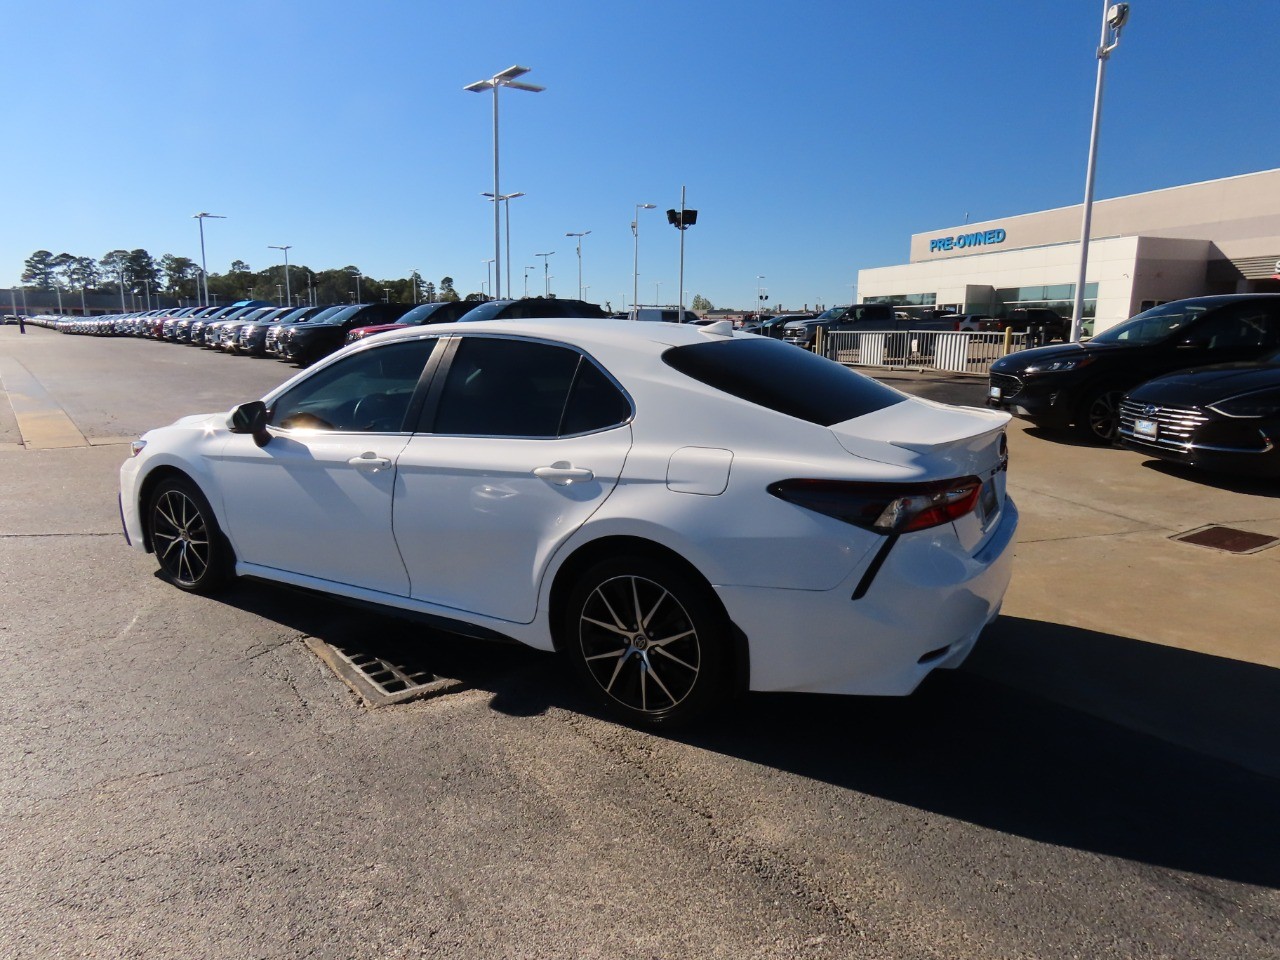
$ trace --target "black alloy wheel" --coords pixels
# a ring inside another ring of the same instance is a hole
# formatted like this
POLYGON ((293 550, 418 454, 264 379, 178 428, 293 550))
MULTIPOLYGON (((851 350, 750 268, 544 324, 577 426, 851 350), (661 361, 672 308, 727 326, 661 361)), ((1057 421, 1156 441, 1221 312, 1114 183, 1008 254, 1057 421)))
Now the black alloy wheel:
POLYGON ((1100 444, 1114 444, 1118 437, 1119 415, 1120 402, 1124 391, 1105 389, 1093 394, 1082 406, 1082 412, 1077 423, 1077 428, 1086 438, 1100 444))
POLYGON ((229 579, 231 568, 231 551, 218 526, 207 500, 193 484, 181 478, 171 478, 161 482, 153 492, 148 512, 151 541, 163 578, 181 590, 196 593, 212 593, 229 579))
POLYGON ((604 561, 587 572, 573 589, 563 625, 563 646, 591 694, 623 721, 639 725, 673 727, 694 719, 722 700, 728 691, 730 659, 727 621, 709 588, 692 575, 639 555, 604 561))

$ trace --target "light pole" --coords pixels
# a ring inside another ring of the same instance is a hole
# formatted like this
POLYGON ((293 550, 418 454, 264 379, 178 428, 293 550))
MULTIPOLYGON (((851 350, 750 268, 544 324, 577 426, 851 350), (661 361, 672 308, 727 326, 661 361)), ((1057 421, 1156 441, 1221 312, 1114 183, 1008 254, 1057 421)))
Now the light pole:
POLYGON ((553 251, 545 253, 536 253, 535 256, 544 258, 544 296, 550 298, 550 288, 549 284, 550 278, 548 272, 548 258, 556 252, 553 251))
POLYGON ((635 204, 635 217, 631 224, 634 240, 633 271, 633 309, 638 303, 638 214, 641 209, 655 209, 656 205, 649 203, 635 204))
POLYGON ((663 281, 655 281, 655 293, 654 306, 661 306, 660 295, 660 287, 663 281))
POLYGON ((356 289, 355 293, 356 297, 356 302, 362 304, 363 302, 360 282, 362 275, 358 269, 354 269, 353 272, 356 283, 356 289))
POLYGON ((203 300, 206 305, 209 301, 209 295, 207 283, 207 267, 203 226, 204 219, 214 218, 219 219, 224 219, 227 217, 220 215, 216 215, 205 212, 199 212, 192 217, 199 220, 200 232, 201 256, 201 273, 203 284, 203 300))
POLYGON ((285 303, 291 303, 291 294, 289 274, 288 252, 291 248, 291 245, 268 245, 268 249, 277 249, 283 251, 284 256, 285 278, 285 303))
POLYGON ((481 261, 486 265, 487 273, 487 278, 486 282, 488 290, 492 290, 492 271, 495 260, 491 258, 481 261))
POLYGON ((581 245, 582 237, 588 235, 592 232, 589 230, 582 232, 572 232, 566 233, 566 237, 571 237, 576 238, 577 248, 578 274, 578 299, 581 300, 583 295, 582 286, 582 250, 581 245))
MULTIPOLYGON (((542 92, 545 88, 540 86, 514 81, 519 77, 531 71, 529 67, 514 65, 488 79, 475 82, 464 87, 465 91, 480 92, 489 89, 493 91, 494 197, 501 197, 499 175, 499 89, 504 86, 531 92, 542 92)), ((494 214, 494 250, 499 276, 501 271, 500 212, 495 201, 494 214)), ((500 299, 500 280, 496 291, 500 299)))
POLYGON ((680 210, 668 209, 667 214, 669 222, 680 231, 679 291, 678 310, 678 322, 684 323, 683 285, 684 265, 684 235, 687 228, 697 223, 697 211, 685 208, 685 187, 682 185, 680 210))
POLYGON ((762 281, 767 278, 763 275, 757 275, 757 312, 757 317, 762 311, 765 298, 763 292, 763 288, 762 281))
POLYGON ((1109 0, 1104 0, 1100 42, 1096 54, 1098 65, 1091 128, 1082 219, 1079 268, 1075 292, 1070 338, 1071 342, 1079 342, 1082 333, 1084 294, 1090 233, 1097 149, 1106 64, 1111 53, 1119 43, 1121 30, 1129 18, 1129 3, 1110 4, 1109 0))
MULTIPOLYGON (((505 244, 506 264, 506 284, 509 297, 512 292, 512 288, 510 272, 511 263, 510 244, 510 215, 509 200, 526 196, 522 191, 499 196, 498 200, 502 202, 505 208, 506 232, 505 244)), ((486 192, 481 194, 492 201, 494 195, 486 192)))

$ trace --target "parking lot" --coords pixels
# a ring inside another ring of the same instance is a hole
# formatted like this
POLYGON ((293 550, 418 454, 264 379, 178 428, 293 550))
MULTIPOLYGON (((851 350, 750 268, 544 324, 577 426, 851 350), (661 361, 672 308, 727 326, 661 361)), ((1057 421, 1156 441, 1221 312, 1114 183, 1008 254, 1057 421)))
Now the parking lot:
MULTIPOLYGON (((214 600, 183 594, 158 580, 151 560, 127 549, 119 533, 115 475, 130 440, 153 425, 257 397, 296 371, 271 360, 236 360, 181 345, 0 330, 0 554, 3 558, 0 766, 0 956, 633 957, 1273 957, 1280 920, 1277 811, 1280 807, 1280 645, 1274 623, 1280 545, 1241 556, 1172 539, 1211 524, 1280 537, 1280 490, 1177 471, 1132 453, 1011 427, 1009 488, 1022 512, 1015 576, 1002 612, 962 671, 932 676, 914 697, 898 700, 749 695, 721 720, 678 738, 635 732, 595 716, 551 658, 522 648, 455 639, 372 612, 249 582, 214 600), (369 709, 313 654, 308 638, 348 648, 389 640, 419 648, 433 673, 456 682, 435 698, 369 709)), ((950 403, 981 403, 981 378, 893 370, 884 381, 950 403)))

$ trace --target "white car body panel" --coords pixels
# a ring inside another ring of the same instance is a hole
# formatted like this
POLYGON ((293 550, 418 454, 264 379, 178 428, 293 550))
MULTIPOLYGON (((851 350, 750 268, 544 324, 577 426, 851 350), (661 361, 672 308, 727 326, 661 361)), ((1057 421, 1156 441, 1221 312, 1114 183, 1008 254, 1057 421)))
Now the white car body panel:
POLYGON ((309 481, 259 478, 281 436, 259 449, 248 436, 229 434, 226 414, 187 419, 147 434, 148 448, 121 468, 122 515, 131 544, 144 550, 141 484, 158 466, 183 470, 204 490, 237 555, 237 572, 472 624, 542 649, 554 649, 548 608, 557 573, 578 549, 607 537, 634 537, 672 550, 703 575, 748 643, 751 689, 878 694, 908 694, 932 668, 957 666, 999 608, 1010 577, 1017 510, 1005 494, 1001 442, 1007 414, 956 408, 912 398, 828 428, 729 396, 655 360, 663 347, 729 339, 709 328, 607 321, 544 320, 442 325, 391 332, 341 351, 268 394, 267 404, 298 380, 354 351, 416 336, 521 336, 567 343, 593 356, 632 396, 636 413, 631 425, 577 438, 534 440, 395 435, 345 446, 334 437, 304 443, 312 452, 331 443, 310 484, 331 483, 328 506, 355 505, 349 518, 321 520, 321 502, 280 506, 280 498, 304 499, 309 481), (892 545, 864 595, 852 599, 887 544, 884 536, 768 495, 769 484, 794 478, 913 482, 973 475, 990 484, 995 507, 938 527, 902 535, 892 545), (589 468, 594 481, 561 487, 531 475, 533 467, 559 463, 589 468), (369 475, 340 456, 368 450, 393 461, 395 470, 369 475), (297 539, 296 548, 271 543, 272 539, 297 539), (246 494, 271 492, 260 504, 246 494))

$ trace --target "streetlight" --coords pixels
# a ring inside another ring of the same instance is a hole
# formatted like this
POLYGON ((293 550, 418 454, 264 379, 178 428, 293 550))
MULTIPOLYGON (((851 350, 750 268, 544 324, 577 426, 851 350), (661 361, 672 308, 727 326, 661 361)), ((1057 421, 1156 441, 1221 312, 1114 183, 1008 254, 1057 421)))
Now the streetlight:
POLYGON ((566 237, 571 237, 576 238, 577 246, 578 276, 578 299, 581 300, 583 295, 582 286, 582 260, 581 243, 582 237, 588 235, 592 232, 589 230, 582 232, 572 232, 566 233, 566 237))
POLYGON ((686 209, 685 202, 685 186, 682 186, 680 211, 670 208, 667 212, 668 221, 680 231, 680 246, 678 322, 684 323, 683 283, 684 267, 684 235, 687 228, 697 223, 697 210, 686 209))
POLYGON ((362 275, 358 269, 352 268, 356 283, 356 289, 355 294, 357 302, 362 304, 363 302, 360 283, 362 275))
MULTIPOLYGON (((493 90, 494 197, 501 197, 499 181, 499 89, 504 86, 531 92, 541 92, 546 88, 526 83, 515 82, 515 78, 531 72, 529 67, 514 65, 488 79, 475 82, 464 87, 464 90, 477 93, 489 89, 493 90)), ((501 271, 500 212, 495 201, 494 214, 494 229, 495 261, 498 265, 499 276, 501 271)), ((500 283, 496 289, 499 299, 501 294, 500 283)))
POLYGON ((216 215, 205 212, 199 212, 192 217, 199 220, 200 232, 201 254, 201 273, 203 281, 204 303, 208 305, 209 299, 209 295, 207 283, 207 267, 203 229, 203 220, 209 218, 224 219, 227 217, 220 215, 216 215))
MULTIPOLYGON (((510 273, 511 260, 510 247, 510 215, 509 200, 526 196, 522 191, 499 196, 497 200, 502 201, 505 208, 506 230, 506 279, 508 294, 511 294, 512 287, 510 273)), ((492 200, 494 195, 486 192, 481 195, 492 200)))
POLYGON ((486 265, 487 271, 487 278, 486 282, 488 290, 492 290, 492 266, 496 261, 492 258, 481 261, 486 265))
POLYGON ((767 278, 763 275, 757 275, 757 315, 759 315, 762 311, 765 298, 763 291, 762 281, 767 278))
POLYGON ((556 252, 553 251, 545 253, 536 253, 535 256, 544 258, 544 296, 550 298, 550 289, 549 282, 550 278, 548 274, 548 258, 556 252))
POLYGON ((533 266, 526 266, 524 269, 524 297, 528 298, 528 274, 530 270, 537 269, 533 266))
POLYGON ((1079 271, 1075 291, 1070 338, 1071 342, 1079 342, 1082 333, 1084 293, 1090 233, 1097 148, 1106 63, 1111 53, 1119 43, 1121 30, 1129 19, 1129 3, 1110 4, 1109 0, 1104 0, 1100 42, 1096 54, 1098 64, 1088 157, 1081 234, 1079 271))
POLYGON ((291 303, 291 294, 289 274, 288 252, 292 245, 268 245, 268 249, 277 249, 283 251, 284 256, 285 276, 285 303, 291 303))
POLYGON ((663 281, 655 281, 655 293, 654 306, 661 306, 660 295, 660 287, 663 281))
POLYGON ((641 209, 655 209, 656 205, 649 203, 635 204, 635 217, 631 224, 634 240, 633 273, 633 309, 638 303, 638 214, 641 209))

